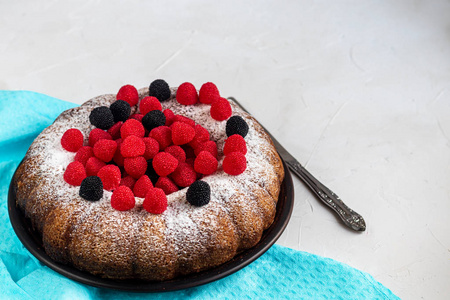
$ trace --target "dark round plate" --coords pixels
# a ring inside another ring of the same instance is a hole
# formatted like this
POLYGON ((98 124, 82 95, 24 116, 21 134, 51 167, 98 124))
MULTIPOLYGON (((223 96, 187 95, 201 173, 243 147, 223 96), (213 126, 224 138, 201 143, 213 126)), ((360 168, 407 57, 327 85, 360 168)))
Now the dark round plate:
POLYGON ((156 292, 173 291, 202 285, 225 277, 243 268, 257 259, 273 245, 283 232, 290 218, 293 209, 294 193, 292 178, 284 161, 283 164, 286 175, 281 187, 275 218, 273 224, 268 229, 264 231, 260 242, 254 247, 242 252, 229 261, 217 267, 201 272, 161 282, 150 282, 135 280, 114 280, 101 278, 86 272, 81 271, 71 266, 58 263, 54 261, 45 253, 40 235, 32 229, 30 221, 25 217, 23 211, 16 204, 16 199, 12 181, 10 185, 8 197, 8 208, 10 220, 15 232, 25 247, 40 261, 45 265, 57 272, 71 279, 91 286, 119 290, 138 292, 156 292))

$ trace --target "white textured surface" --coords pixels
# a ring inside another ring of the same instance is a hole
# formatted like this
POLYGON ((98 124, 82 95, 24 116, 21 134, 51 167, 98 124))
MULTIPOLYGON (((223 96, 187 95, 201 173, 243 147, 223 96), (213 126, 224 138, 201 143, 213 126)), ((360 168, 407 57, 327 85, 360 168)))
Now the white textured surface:
POLYGON ((295 209, 290 224, 278 243, 335 259, 367 272, 404 299, 446 299, 450 292, 450 117, 450 1, 263 1, 245 4, 240 1, 224 1, 219 4, 207 1, 180 1, 174 2, 124 1, 0 1, 0 88, 33 90, 66 100, 81 103, 97 95, 113 92, 127 82, 141 88, 157 78, 164 78, 172 87, 189 80, 198 87, 207 80, 215 82, 223 95, 236 97, 317 177, 338 194, 349 205, 365 217, 368 227, 366 232, 358 234, 344 228, 329 210, 319 203, 301 182, 295 179, 295 209))

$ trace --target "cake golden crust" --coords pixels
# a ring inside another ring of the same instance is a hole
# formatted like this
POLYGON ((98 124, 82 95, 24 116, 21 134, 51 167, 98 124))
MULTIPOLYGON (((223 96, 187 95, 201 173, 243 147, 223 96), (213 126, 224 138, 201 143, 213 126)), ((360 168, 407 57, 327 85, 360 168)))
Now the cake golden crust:
MULTIPOLYGON (((284 174, 282 163, 269 137, 255 119, 231 102, 234 115, 241 115, 249 124, 249 132, 245 139, 247 144, 247 170, 238 176, 227 175, 221 168, 223 158, 222 149, 226 138, 225 129, 226 121, 219 122, 212 119, 209 114, 209 106, 204 104, 185 106, 178 104, 174 98, 176 89, 171 89, 172 95, 168 101, 162 102, 163 109, 170 108, 174 113, 189 117, 207 129, 218 146, 219 154, 219 168, 214 174, 202 178, 211 186, 211 201, 203 207, 194 207, 186 201, 186 188, 167 196, 168 208, 164 213, 157 215, 149 213, 142 208, 143 198, 136 198, 136 207, 128 211, 116 211, 110 206, 111 192, 105 191, 103 197, 97 202, 86 201, 78 195, 78 188, 64 182, 63 175, 66 167, 73 159, 75 154, 64 150, 59 143, 62 135, 68 128, 77 128, 83 133, 86 145, 89 132, 94 128, 88 121, 90 112, 97 106, 108 106, 115 101, 115 95, 105 95, 94 98, 79 107, 65 111, 47 128, 38 136, 29 149, 14 178, 17 204, 23 210, 35 229, 41 233, 45 251, 53 259, 105 278, 122 279, 165 280, 211 268, 232 259, 240 251, 253 247, 258 243, 264 230, 273 223, 280 187, 284 174)), ((144 88, 139 91, 140 100, 148 94, 148 89, 144 88)), ((137 112, 137 107, 132 107, 132 113, 137 112)))

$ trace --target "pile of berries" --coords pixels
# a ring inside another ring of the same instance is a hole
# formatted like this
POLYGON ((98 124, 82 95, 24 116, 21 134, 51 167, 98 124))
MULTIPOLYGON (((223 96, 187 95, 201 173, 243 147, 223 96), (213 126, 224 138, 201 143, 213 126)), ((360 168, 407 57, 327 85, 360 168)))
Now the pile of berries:
MULTIPOLYGON (((135 197, 144 198, 143 206, 149 213, 160 214, 167 209, 167 200, 166 196, 188 186, 187 201, 193 205, 200 206, 207 204, 210 198, 210 189, 208 184, 200 179, 217 171, 218 165, 218 155, 217 144, 211 140, 208 130, 191 119, 181 115, 176 115, 169 109, 162 109, 161 102, 170 99, 169 85, 162 79, 153 81, 149 88, 149 95, 139 101, 138 92, 134 86, 126 85, 120 88, 115 101, 109 107, 103 106, 94 108, 89 117, 90 123, 95 126, 87 138, 89 145, 84 145, 85 138, 80 130, 73 128, 66 131, 61 138, 61 145, 65 150, 76 153, 73 161, 67 167, 64 174, 64 179, 69 185, 80 186, 80 196, 89 201, 97 201, 103 197, 103 190, 112 191, 111 202, 112 207, 118 210, 129 210, 135 206, 135 197), (131 106, 138 106, 139 113, 131 114, 131 106)), ((198 103, 211 104, 211 117, 218 121, 228 120, 226 126, 227 139, 223 151, 224 155, 223 170, 229 175, 240 175, 246 168, 245 154, 247 150, 244 138, 248 131, 248 124, 239 116, 230 117, 232 112, 229 102, 220 96, 217 87, 212 83, 204 83, 198 94, 192 83, 184 83, 177 89, 176 100, 183 105, 194 105, 198 103)))

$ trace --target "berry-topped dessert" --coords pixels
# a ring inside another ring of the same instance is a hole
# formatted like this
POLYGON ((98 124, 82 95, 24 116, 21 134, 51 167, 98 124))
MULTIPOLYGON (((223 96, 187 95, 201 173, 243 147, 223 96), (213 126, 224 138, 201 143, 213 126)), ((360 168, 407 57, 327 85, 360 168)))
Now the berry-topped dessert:
POLYGON ((105 278, 120 279, 165 280, 215 267, 233 258, 236 254, 257 244, 264 230, 272 224, 284 171, 281 161, 269 137, 255 120, 233 103, 222 97, 216 85, 210 82, 203 84, 198 91, 193 84, 187 82, 173 89, 163 80, 159 79, 152 82, 149 87, 138 90, 132 85, 122 86, 116 94, 104 95, 91 99, 79 107, 65 111, 35 139, 14 177, 14 187, 18 205, 41 235, 46 253, 54 260, 105 278))

